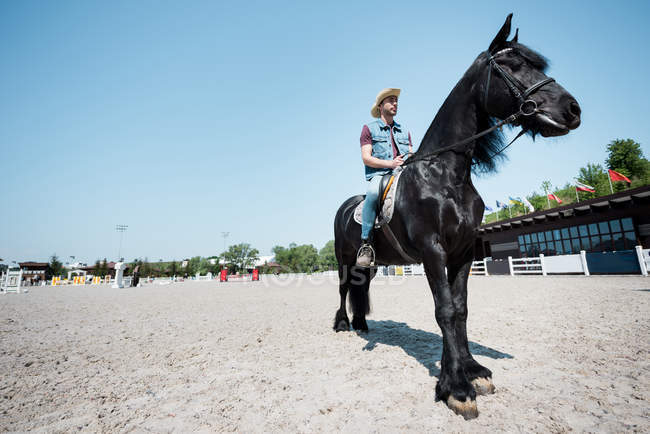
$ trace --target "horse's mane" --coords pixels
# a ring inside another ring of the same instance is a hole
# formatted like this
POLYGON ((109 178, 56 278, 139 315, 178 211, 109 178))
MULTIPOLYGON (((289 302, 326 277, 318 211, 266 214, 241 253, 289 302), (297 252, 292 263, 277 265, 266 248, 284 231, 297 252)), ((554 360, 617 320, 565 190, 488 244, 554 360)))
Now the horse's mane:
MULTIPOLYGON (((505 137, 500 129, 497 129, 483 136, 476 140, 473 157, 473 164, 472 171, 476 174, 485 174, 497 171, 499 164, 507 159, 505 153, 498 153, 505 145, 505 137)), ((477 122, 478 131, 482 131, 488 129, 497 123, 498 119, 487 116, 480 116, 477 122)))
POLYGON ((549 64, 548 59, 539 53, 524 45, 519 43, 513 42, 509 42, 508 45, 518 52, 528 62, 536 69, 538 69, 545 73, 548 68, 549 64))

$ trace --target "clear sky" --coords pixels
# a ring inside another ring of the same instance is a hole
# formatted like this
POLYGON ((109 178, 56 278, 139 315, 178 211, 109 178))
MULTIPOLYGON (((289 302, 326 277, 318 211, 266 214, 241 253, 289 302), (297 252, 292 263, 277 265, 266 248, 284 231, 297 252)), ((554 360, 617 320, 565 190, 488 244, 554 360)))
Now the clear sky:
POLYGON ((7 1, 0 3, 0 175, 2 182, 0 222, 0 256, 4 261, 45 260, 53 253, 87 262, 101 258, 116 259, 120 242, 115 224, 128 224, 121 251, 127 260, 144 256, 153 261, 219 254, 223 249, 222 231, 230 233, 226 243, 248 242, 267 255, 275 245, 312 243, 319 249, 333 237, 333 218, 338 207, 347 197, 366 191, 358 139, 377 91, 385 87, 403 88, 397 119, 409 127, 416 147, 445 98, 478 54, 487 48, 509 12, 514 12, 513 28, 520 27, 520 41, 551 59, 550 74, 577 98, 582 108, 582 126, 566 137, 548 139, 522 137, 509 151, 509 159, 497 174, 474 179, 486 203, 532 193, 546 179, 559 186, 572 179, 586 162, 604 163, 606 144, 616 138, 632 138, 641 143, 646 157, 650 157, 649 2, 561 1, 537 2, 360 2, 316 2, 7 1))

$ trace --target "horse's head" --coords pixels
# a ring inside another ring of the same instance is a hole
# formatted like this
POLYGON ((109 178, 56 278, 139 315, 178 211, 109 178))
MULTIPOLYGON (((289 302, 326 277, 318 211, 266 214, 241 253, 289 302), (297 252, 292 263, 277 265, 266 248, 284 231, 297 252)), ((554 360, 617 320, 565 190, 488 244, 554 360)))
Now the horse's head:
POLYGON ((511 13, 489 47, 488 51, 479 57, 484 61, 484 79, 480 97, 485 108, 490 116, 503 119, 521 110, 525 114, 520 116, 517 122, 526 130, 534 134, 538 133, 545 137, 564 135, 579 126, 581 109, 574 97, 561 86, 545 74, 547 63, 546 59, 534 51, 518 42, 518 29, 512 40, 508 41, 511 29, 511 13))

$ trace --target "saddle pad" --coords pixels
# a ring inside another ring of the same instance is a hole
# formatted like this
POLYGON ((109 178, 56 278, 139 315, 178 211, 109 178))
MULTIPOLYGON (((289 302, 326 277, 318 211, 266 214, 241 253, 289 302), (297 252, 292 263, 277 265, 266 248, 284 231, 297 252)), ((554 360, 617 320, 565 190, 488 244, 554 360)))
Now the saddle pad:
MULTIPOLYGON (((393 214, 396 195, 397 187, 402 171, 397 169, 394 173, 394 179, 390 187, 382 206, 381 212, 380 212, 375 221, 374 227, 378 228, 390 222, 393 214)), ((354 219, 358 224, 362 224, 362 212, 365 199, 356 206, 354 213, 354 219)), ((378 200, 382 199, 380 196, 378 200)))

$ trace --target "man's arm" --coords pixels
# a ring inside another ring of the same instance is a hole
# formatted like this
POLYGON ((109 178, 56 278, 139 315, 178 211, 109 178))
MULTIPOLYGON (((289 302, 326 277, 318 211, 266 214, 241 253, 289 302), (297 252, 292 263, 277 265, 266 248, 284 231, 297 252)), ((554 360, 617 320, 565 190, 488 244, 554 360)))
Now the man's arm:
POLYGON ((402 156, 398 156, 392 160, 383 160, 372 156, 372 144, 363 144, 361 148, 362 159, 364 164, 369 167, 376 168, 386 168, 393 169, 403 164, 403 160, 402 156))
POLYGON ((369 167, 376 168, 386 168, 393 169, 403 164, 403 159, 401 156, 397 156, 394 160, 384 160, 372 156, 372 137, 369 129, 367 125, 364 125, 360 138, 362 159, 364 164, 369 167))

